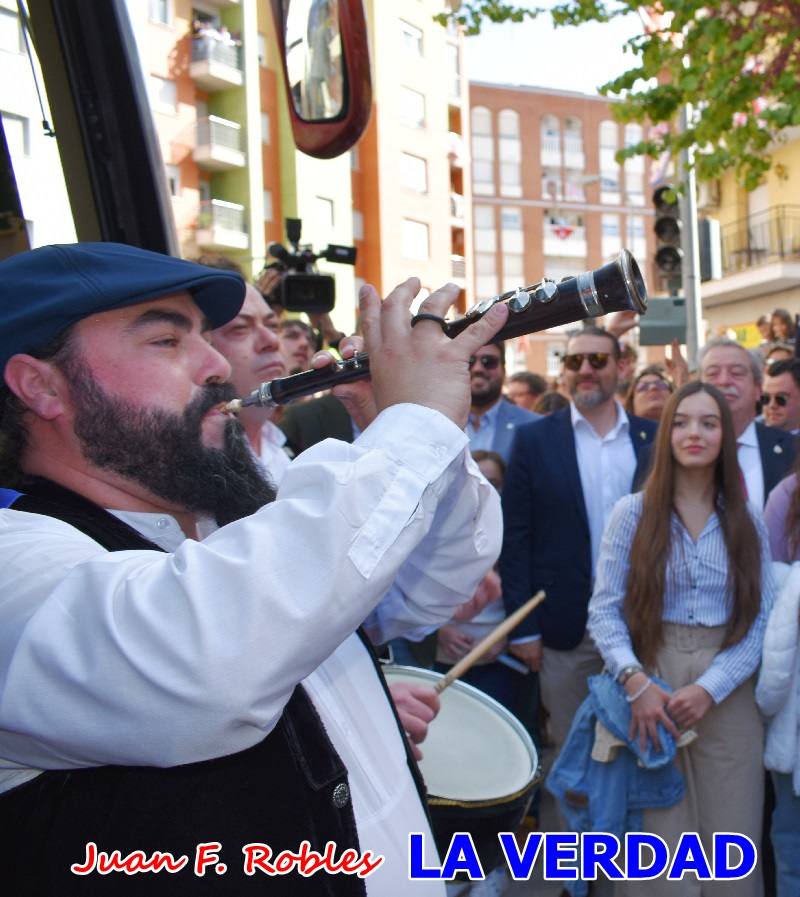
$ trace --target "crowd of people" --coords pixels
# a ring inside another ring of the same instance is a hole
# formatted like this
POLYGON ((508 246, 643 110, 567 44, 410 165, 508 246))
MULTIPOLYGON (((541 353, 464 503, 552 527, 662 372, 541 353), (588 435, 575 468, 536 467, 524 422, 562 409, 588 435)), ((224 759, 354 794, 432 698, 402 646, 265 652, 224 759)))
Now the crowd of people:
MULTIPOLYGON (((305 322, 279 306, 280 273, 269 269, 250 285, 227 259, 176 260, 124 246, 88 243, 26 252, 0 264, 0 434, 2 647, 0 651, 0 810, 13 832, 3 872, 14 895, 77 894, 69 867, 97 848, 194 855, 195 845, 213 838, 226 874, 149 876, 147 894, 249 894, 254 882, 235 860, 247 842, 295 851, 302 842, 385 857, 370 877, 289 875, 269 880, 270 894, 444 895, 443 881, 408 879, 407 835, 414 830, 434 841, 417 762, 441 703, 430 685, 384 684, 377 655, 444 673, 540 589, 546 600, 463 675, 517 718, 560 775, 579 755, 569 747, 593 682, 610 682, 628 716, 621 747, 646 755, 671 745, 682 786, 669 802, 645 807, 642 827, 674 845, 683 831, 698 831, 710 854, 711 833, 735 830, 768 847, 755 874, 734 882, 648 881, 647 894, 800 894, 800 692, 798 638, 800 535, 800 368, 791 316, 774 313, 764 345, 754 352, 725 337, 708 341, 692 374, 674 345, 669 364, 642 366, 625 336, 631 323, 579 327, 569 336, 555 385, 531 371, 507 375, 502 306, 451 341, 438 325, 456 296, 451 286, 430 294, 414 327, 408 310, 420 283, 412 278, 383 300, 367 286, 359 297, 363 338, 341 335, 326 315, 305 322), (331 362, 330 346, 346 357, 367 345, 372 376, 283 409, 245 408, 235 423, 226 403, 264 381, 331 362)), ((482 881, 448 883, 451 894, 500 895, 509 881, 499 865, 482 881)), ((80 894, 134 894, 125 875, 86 875, 80 894)), ((626 883, 597 880, 591 894, 632 893, 626 883)), ((593 788, 571 798, 592 805, 593 788)), ((535 799, 526 825, 540 825, 535 799)), ((562 804, 561 827, 575 815, 562 804)))

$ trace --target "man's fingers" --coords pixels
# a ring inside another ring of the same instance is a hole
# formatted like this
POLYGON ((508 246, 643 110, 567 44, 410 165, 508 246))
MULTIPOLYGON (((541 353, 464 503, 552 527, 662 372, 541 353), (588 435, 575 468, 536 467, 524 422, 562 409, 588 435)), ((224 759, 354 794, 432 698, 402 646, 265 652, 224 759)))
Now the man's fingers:
POLYGON ((410 306, 420 289, 420 282, 418 278, 411 277, 391 291, 382 303, 381 316, 382 335, 384 339, 389 339, 394 335, 408 330, 410 317, 410 306))
POLYGON ((381 314, 381 301, 375 288, 370 284, 364 284, 359 291, 359 314, 361 329, 364 335, 364 341, 367 352, 378 354, 382 349, 381 314))
POLYGON ((413 743, 417 744, 423 742, 427 734, 428 726, 426 722, 418 717, 410 715, 402 715, 401 719, 406 732, 413 743))
MULTIPOLYGON (((432 314, 444 318, 450 308, 456 300, 459 294, 460 290, 458 286, 452 283, 447 283, 430 294, 420 305, 419 311, 428 314, 432 314)), ((432 321, 431 326, 436 327, 441 326, 432 321)), ((423 326, 421 322, 418 326, 423 326)))
POLYGON ((315 369, 326 367, 336 361, 335 357, 328 351, 320 351, 313 355, 310 362, 312 368, 315 369))
POLYGON ((482 347, 488 344, 506 323, 509 312, 507 304, 503 303, 497 303, 478 322, 468 327, 455 338, 454 342, 460 345, 467 356, 475 354, 482 347))

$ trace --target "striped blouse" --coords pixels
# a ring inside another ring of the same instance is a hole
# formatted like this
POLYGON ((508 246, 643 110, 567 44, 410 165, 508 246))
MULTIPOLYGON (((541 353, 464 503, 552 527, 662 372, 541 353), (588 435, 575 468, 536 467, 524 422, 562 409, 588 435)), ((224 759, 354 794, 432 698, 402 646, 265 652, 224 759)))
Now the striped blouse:
MULTIPOLYGON (((728 578, 728 561, 723 532, 717 514, 712 513, 697 541, 693 540, 678 515, 673 513, 671 553, 667 563, 662 619, 666 622, 690 626, 721 626, 728 622, 731 600, 728 578)), ((625 667, 637 663, 622 610, 629 568, 630 547, 642 512, 643 496, 638 493, 623 497, 615 506, 604 532, 598 561, 594 591, 589 606, 589 630, 610 672, 616 677, 625 667)), ((755 672, 759 665, 766 620, 775 598, 775 588, 772 576, 768 536, 758 510, 749 506, 761 543, 762 573, 762 600, 758 615, 745 637, 737 643, 719 652, 709 667, 696 681, 719 703, 755 672)))

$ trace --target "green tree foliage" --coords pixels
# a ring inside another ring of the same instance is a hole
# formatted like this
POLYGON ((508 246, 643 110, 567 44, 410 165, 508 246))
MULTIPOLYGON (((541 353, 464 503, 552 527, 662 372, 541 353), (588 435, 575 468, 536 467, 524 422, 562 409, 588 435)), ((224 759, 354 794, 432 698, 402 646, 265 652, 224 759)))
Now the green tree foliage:
POLYGON ((663 0, 651 5, 632 0, 564 0, 548 10, 484 0, 473 0, 438 18, 443 22, 451 19, 464 26, 467 34, 476 35, 484 22, 520 21, 549 12, 556 26, 576 26, 588 22, 606 22, 623 15, 641 16, 642 31, 626 44, 637 63, 598 90, 615 101, 615 114, 620 120, 650 123, 646 140, 619 153, 620 160, 633 155, 659 156, 666 151, 675 156, 682 147, 696 147, 695 168, 700 181, 718 177, 724 170, 733 169, 739 182, 750 190, 757 186, 771 166, 770 151, 789 127, 800 125, 800 0, 663 0), (687 130, 681 134, 677 128, 678 111, 689 103, 695 112, 687 130))

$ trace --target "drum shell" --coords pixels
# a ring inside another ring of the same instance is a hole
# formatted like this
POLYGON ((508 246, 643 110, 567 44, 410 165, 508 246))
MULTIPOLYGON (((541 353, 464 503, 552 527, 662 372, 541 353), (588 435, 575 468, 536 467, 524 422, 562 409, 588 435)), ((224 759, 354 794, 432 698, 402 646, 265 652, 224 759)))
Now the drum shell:
MULTIPOLYGON (((474 799, 451 794, 446 797, 435 793, 435 787, 426 781, 428 792, 428 805, 435 842, 441 858, 445 856, 455 832, 466 832, 470 834, 483 867, 487 872, 502 860, 502 853, 497 834, 504 831, 514 831, 522 821, 529 807, 541 776, 536 750, 523 725, 504 707, 489 696, 470 685, 456 680, 441 696, 443 706, 451 689, 467 703, 474 702, 481 712, 493 714, 505 732, 518 739, 530 761, 530 769, 525 772, 518 787, 506 793, 474 799)), ((412 667, 388 666, 383 668, 388 681, 411 681, 433 687, 444 676, 433 671, 412 667)), ((424 741, 421 746, 424 756, 421 769, 425 778, 425 765, 437 759, 430 756, 431 744, 424 741)), ((470 758, 465 758, 464 777, 475 774, 469 765, 470 758)), ((434 720, 429 727, 429 739, 438 721, 434 720)), ((464 795, 470 790, 465 786, 464 795)))

